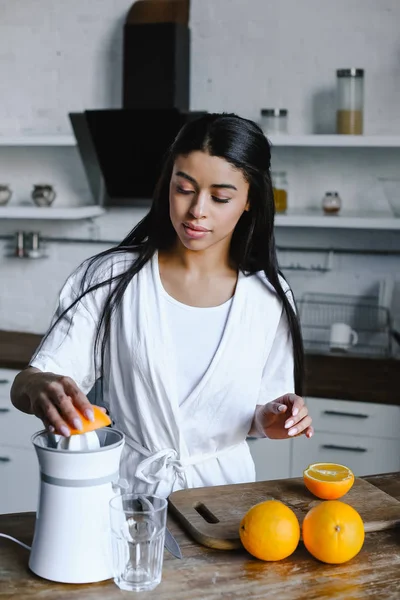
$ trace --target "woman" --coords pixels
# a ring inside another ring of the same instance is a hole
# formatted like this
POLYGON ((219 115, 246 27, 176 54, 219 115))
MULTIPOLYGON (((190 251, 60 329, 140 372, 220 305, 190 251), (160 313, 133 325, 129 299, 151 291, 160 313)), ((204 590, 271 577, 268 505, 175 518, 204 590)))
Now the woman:
POLYGON ((17 376, 12 389, 12 403, 18 408, 41 418, 48 429, 69 436, 69 426, 81 426, 75 406, 92 419, 91 406, 86 396, 98 378, 102 381, 103 401, 115 424, 126 436, 120 471, 136 491, 167 496, 171 491, 186 487, 236 483, 254 480, 254 465, 245 439, 249 435, 282 439, 301 434, 312 437, 311 419, 301 395, 303 354, 300 330, 290 289, 278 271, 274 237, 274 205, 270 174, 270 147, 260 128, 250 121, 231 114, 209 114, 186 125, 177 136, 168 153, 150 212, 119 245, 86 261, 69 277, 62 290, 54 322, 28 368, 17 376))

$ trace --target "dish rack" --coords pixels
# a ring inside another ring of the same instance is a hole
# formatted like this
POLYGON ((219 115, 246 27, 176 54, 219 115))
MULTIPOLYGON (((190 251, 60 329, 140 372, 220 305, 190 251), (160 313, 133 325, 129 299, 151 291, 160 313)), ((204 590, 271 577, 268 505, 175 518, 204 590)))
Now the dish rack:
POLYGON ((302 300, 297 302, 302 330, 305 350, 311 352, 321 354, 333 354, 344 353, 348 355, 357 355, 373 357, 387 357, 392 355, 391 317, 388 309, 379 305, 375 296, 356 296, 337 294, 308 293, 303 295, 302 300), (345 323, 355 330, 358 336, 358 343, 344 351, 330 349, 329 339, 331 326, 335 323, 345 323))

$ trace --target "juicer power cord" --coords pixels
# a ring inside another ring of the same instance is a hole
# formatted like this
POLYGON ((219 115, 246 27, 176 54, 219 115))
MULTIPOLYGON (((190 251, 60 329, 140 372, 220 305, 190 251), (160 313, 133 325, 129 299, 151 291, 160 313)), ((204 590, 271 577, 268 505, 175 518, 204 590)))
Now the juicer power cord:
POLYGON ((10 540, 18 544, 28 550, 31 550, 31 546, 29 546, 13 537, 3 533, 0 533, 0 537, 2 537, 10 540))

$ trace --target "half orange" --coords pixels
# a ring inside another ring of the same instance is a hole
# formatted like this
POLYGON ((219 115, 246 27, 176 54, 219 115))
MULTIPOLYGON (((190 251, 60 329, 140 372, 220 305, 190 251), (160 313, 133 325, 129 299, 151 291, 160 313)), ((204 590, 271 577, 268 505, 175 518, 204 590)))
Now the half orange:
POLYGON ((82 426, 83 426, 81 430, 70 428, 70 435, 76 435, 86 433, 104 427, 108 426, 112 423, 108 415, 96 405, 92 405, 92 409, 94 414, 94 420, 93 422, 88 419, 76 408, 74 409, 77 411, 82 422, 82 426))
POLYGON ((335 500, 345 495, 351 488, 354 482, 354 474, 347 466, 331 463, 316 463, 308 466, 303 473, 304 482, 308 490, 317 497, 326 500, 335 500))

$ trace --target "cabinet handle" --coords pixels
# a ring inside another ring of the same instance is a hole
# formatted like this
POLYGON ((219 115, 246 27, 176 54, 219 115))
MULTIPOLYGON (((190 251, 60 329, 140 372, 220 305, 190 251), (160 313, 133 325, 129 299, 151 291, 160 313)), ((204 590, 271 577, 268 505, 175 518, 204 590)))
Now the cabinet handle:
POLYGON ((352 418, 366 419, 371 415, 366 414, 345 412, 332 410, 326 410, 322 413, 329 416, 349 417, 352 418))
POLYGON ((2 384, 6 384, 10 383, 10 381, 6 379, 0 379, 0 385, 2 384))
POLYGON ((10 412, 10 409, 8 408, 0 408, 0 414, 2 414, 10 412))
POLYGON ((11 462, 11 458, 6 456, 0 456, 0 463, 6 463, 11 462))
POLYGON ((325 444, 321 446, 323 449, 336 450, 349 451, 353 452, 362 453, 367 452, 367 449, 360 447, 355 447, 343 446, 332 444, 325 444))

